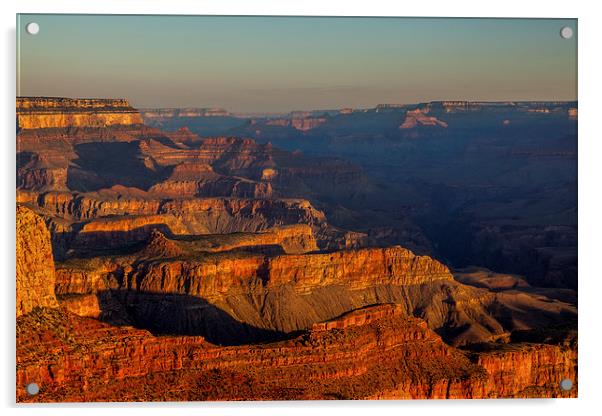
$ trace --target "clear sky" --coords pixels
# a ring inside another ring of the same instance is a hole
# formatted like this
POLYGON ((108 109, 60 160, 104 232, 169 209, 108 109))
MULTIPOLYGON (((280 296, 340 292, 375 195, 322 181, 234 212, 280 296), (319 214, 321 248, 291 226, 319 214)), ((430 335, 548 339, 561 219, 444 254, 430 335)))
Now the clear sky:
POLYGON ((320 109, 350 107, 371 107, 379 103, 410 103, 446 99, 489 100, 576 100, 577 20, 493 19, 257 17, 157 16, 45 15, 20 15, 18 22, 18 94, 22 96, 45 96, 127 98, 135 107, 222 107, 235 112, 284 112, 297 109, 320 109), (565 41, 558 35, 562 26, 572 26, 576 35, 565 41), (40 32, 34 36, 25 33, 25 25, 33 20, 40 25, 40 32))

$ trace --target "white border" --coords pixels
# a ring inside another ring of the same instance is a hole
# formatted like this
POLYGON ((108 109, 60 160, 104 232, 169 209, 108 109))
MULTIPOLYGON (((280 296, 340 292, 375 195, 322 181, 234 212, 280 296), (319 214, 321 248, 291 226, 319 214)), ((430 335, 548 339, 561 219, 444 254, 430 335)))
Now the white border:
POLYGON ((1 68, 3 84, 0 115, 2 119, 2 194, 5 200, 0 204, 4 228, 1 251, 3 269, 2 282, 2 326, 0 390, 3 404, 11 412, 40 415, 61 413, 65 415, 106 415, 108 405, 112 414, 145 415, 164 415, 175 411, 187 414, 221 414, 295 415, 343 413, 347 416, 363 415, 374 412, 381 414, 399 414, 409 412, 422 415, 482 414, 495 415, 522 414, 529 412, 548 415, 591 414, 600 412, 602 392, 598 390, 601 384, 602 327, 600 323, 602 295, 599 255, 602 236, 601 220, 602 138, 602 95, 599 78, 602 73, 600 62, 601 18, 594 1, 560 1, 530 2, 523 0, 508 0, 496 2, 459 0, 449 1, 439 0, 411 1, 297 0, 289 2, 274 0, 228 0, 216 1, 188 0, 98 0, 94 2, 77 0, 21 0, 13 5, 4 0, 2 4, 3 51, 1 68), (364 402, 196 403, 172 404, 85 405, 83 410, 77 405, 14 407, 14 254, 15 136, 14 122, 15 70, 15 17, 16 13, 65 13, 281 15, 383 16, 498 17, 538 17, 579 18, 579 307, 579 400, 532 400, 364 402))

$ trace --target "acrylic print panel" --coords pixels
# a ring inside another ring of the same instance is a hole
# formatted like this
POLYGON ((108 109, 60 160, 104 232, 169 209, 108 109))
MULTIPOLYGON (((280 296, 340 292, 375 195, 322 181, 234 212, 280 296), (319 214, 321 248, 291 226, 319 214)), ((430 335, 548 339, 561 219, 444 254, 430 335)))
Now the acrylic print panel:
POLYGON ((167 16, 22 15, 18 16, 16 352, 16 393, 18 402, 383 399, 577 397, 577 181, 576 20, 167 16), (37 22, 38 34, 28 34, 26 26, 37 22), (561 28, 572 28, 572 38, 562 38, 561 28))

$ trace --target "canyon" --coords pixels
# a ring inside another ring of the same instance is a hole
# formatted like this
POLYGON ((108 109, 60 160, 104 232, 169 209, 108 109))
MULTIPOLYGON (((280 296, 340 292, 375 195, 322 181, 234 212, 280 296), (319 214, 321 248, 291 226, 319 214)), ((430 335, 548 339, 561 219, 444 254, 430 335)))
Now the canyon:
MULTIPOLYGON (((552 117, 559 126, 575 122, 574 103, 498 103, 436 102, 411 106, 382 105, 373 110, 294 112, 284 117, 240 119, 222 109, 133 109, 126 100, 32 98, 17 99, 17 398, 18 402, 105 401, 477 398, 577 396, 577 346, 576 225, 572 223, 571 194, 556 193, 558 202, 541 209, 559 182, 569 187, 571 177, 560 169, 536 195, 544 202, 529 204, 513 176, 488 189, 456 172, 441 176, 441 160, 457 146, 448 135, 458 133, 458 124, 477 119, 495 126, 485 132, 539 125, 532 117, 552 117), (32 381, 40 384, 40 395, 29 396, 23 387, 32 381), (562 391, 558 383, 567 377, 575 382, 572 391, 562 391), (388 133, 370 131, 378 126, 388 133)), ((566 140, 556 139, 546 148, 524 146, 511 149, 512 158, 548 161, 552 156, 561 168, 572 157, 566 140)), ((490 154, 474 143, 462 154, 490 154)), ((539 178, 534 164, 526 170, 539 178)))
MULTIPOLYGON (((118 318, 159 333, 178 333, 204 336, 213 341, 226 344, 265 341, 311 327, 314 323, 331 319, 348 311, 380 303, 397 303, 406 316, 417 316, 423 319, 452 346, 508 339, 511 332, 575 323, 576 310, 570 297, 558 297, 530 287, 505 287, 500 283, 491 289, 474 282, 466 286, 445 266, 427 256, 420 256, 400 247, 355 249, 323 253, 319 252, 310 227, 298 225, 272 229, 259 233, 238 233, 234 235, 204 236, 170 239, 157 231, 136 251, 126 255, 110 255, 70 259, 57 265, 56 293, 73 303, 78 296, 86 303, 91 294, 110 306, 109 313, 117 303, 122 313, 118 318)), ((99 317, 105 313, 101 303, 92 314, 99 317)), ((504 277, 491 273, 493 281, 503 282, 504 277)))
POLYGON ((245 124, 225 130, 230 134, 243 135, 259 142, 316 157, 341 157, 359 166, 369 179, 371 187, 362 187, 356 196, 334 206, 321 207, 333 225, 372 235, 388 236, 387 243, 398 244, 438 257, 454 267, 465 267, 478 264, 500 272, 523 274, 534 285, 576 289, 577 285, 577 169, 577 102, 498 102, 436 101, 416 104, 383 104, 342 114, 329 113, 326 123, 305 132, 292 132, 291 128, 245 124))

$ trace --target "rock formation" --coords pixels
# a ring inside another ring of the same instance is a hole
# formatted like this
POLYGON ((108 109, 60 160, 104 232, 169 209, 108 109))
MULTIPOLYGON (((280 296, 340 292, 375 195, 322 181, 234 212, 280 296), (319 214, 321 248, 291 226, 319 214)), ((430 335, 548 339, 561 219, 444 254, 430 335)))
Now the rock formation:
POLYGON ((157 231, 139 251, 129 255, 66 260, 58 269, 57 294, 78 296, 94 293, 121 303, 128 312, 123 318, 160 333, 198 334, 218 343, 256 342, 275 339, 364 306, 386 302, 398 304, 407 316, 420 316, 449 343, 457 345, 508 339, 511 331, 535 329, 574 321, 576 310, 571 304, 575 300, 568 293, 561 297, 530 286, 505 285, 501 277, 496 284, 491 277, 486 286, 477 280, 464 279, 470 286, 458 283, 444 265, 426 256, 418 256, 401 247, 357 249, 323 253, 318 252, 311 228, 305 225, 294 225, 260 232, 169 238, 157 231))
POLYGON ((147 332, 129 327, 113 327, 94 320, 51 310, 38 310, 17 322, 17 401, 106 401, 207 400, 372 399, 534 397, 576 397, 576 388, 569 392, 562 392, 558 385, 561 379, 575 376, 575 357, 571 350, 562 346, 538 344, 518 345, 507 351, 466 353, 448 346, 419 319, 405 317, 398 307, 383 305, 355 311, 349 315, 324 323, 289 340, 258 346, 218 347, 200 337, 165 336, 157 338, 147 332), (41 386, 40 395, 27 396, 24 386, 33 380, 41 386))
POLYGON ((327 122, 328 119, 324 117, 293 117, 295 118, 273 119, 268 120, 265 124, 268 126, 292 127, 300 131, 307 131, 315 128, 327 122))
POLYGON ((17 124, 20 129, 61 128, 68 127, 100 127, 116 125, 142 124, 142 119, 138 111, 129 105, 128 100, 112 99, 79 99, 36 97, 17 97, 17 124))
POLYGON ((449 126, 446 122, 440 120, 435 117, 425 115, 429 113, 428 109, 417 109, 407 111, 405 120, 399 127, 399 129, 411 129, 417 126, 437 126, 446 128, 449 126))
POLYGON ((49 233, 42 219, 28 208, 17 204, 16 217, 16 313, 17 317, 28 313, 37 307, 57 307, 57 302, 54 291, 55 277, 55 271, 49 233))
POLYGON ((52 238, 56 256, 63 258, 69 249, 83 250, 96 247, 121 247, 144 241, 154 229, 173 235, 191 235, 262 231, 273 227, 294 224, 306 224, 317 229, 328 227, 324 213, 313 207, 308 200, 295 199, 192 198, 169 199, 126 188, 115 187, 101 192, 81 194, 66 192, 54 192, 40 193, 28 191, 18 191, 18 201, 38 210, 45 218, 53 234, 52 238))

